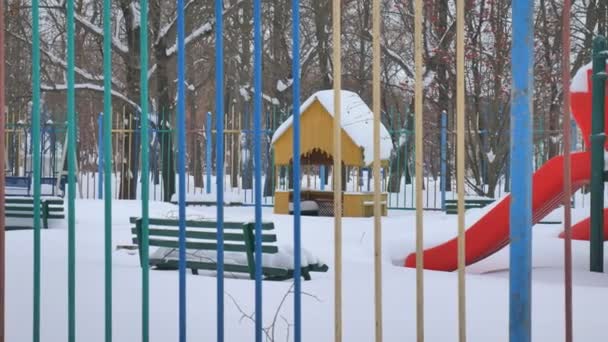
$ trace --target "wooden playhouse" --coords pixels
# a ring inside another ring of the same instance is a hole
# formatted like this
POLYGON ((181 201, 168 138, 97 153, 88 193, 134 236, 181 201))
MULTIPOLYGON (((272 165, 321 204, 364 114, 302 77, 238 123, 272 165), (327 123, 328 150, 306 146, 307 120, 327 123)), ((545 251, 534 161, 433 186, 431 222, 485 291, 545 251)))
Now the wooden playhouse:
MULTIPOLYGON (((322 216, 333 216, 333 187, 331 183, 333 163, 333 90, 324 90, 314 94, 302 104, 300 109, 301 137, 301 153, 300 158, 303 178, 301 180, 302 187, 301 194, 302 208, 303 212, 314 212, 322 216), (330 179, 326 188, 319 185, 325 178, 330 179), (323 176, 326 171, 328 176, 323 176), (310 181, 313 176, 314 182, 310 181)), ((343 217, 366 217, 373 216, 373 188, 370 177, 373 160, 373 113, 360 97, 355 93, 343 90, 341 94, 342 140, 342 156, 343 182, 342 187, 343 217), (368 186, 362 186, 363 175, 367 175, 368 186)), ((271 142, 273 150, 277 176, 275 193, 274 212, 278 214, 290 214, 292 210, 293 193, 290 168, 293 162, 293 140, 292 117, 290 117, 275 131, 271 142)), ((381 123, 380 158, 384 175, 391 154, 392 144, 389 132, 381 123)), ((384 190, 381 194, 382 215, 387 216, 387 194, 384 190)))

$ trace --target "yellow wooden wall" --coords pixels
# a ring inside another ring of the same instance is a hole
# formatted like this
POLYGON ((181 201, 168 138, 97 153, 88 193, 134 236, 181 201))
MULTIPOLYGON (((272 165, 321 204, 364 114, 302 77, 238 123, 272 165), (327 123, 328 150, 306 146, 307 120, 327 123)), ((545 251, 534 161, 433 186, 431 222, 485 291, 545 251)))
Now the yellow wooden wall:
MULTIPOLYGON (((320 149, 324 151, 329 155, 333 155, 333 116, 326 112, 323 106, 316 99, 313 104, 309 106, 307 110, 301 114, 301 153, 305 154, 315 149, 320 149)), ((275 164, 280 165, 288 165, 292 159, 293 145, 293 127, 289 127, 275 142, 273 147, 275 152, 275 164)), ((342 129, 342 158, 345 165, 354 166, 363 166, 363 153, 360 147, 355 144, 350 136, 342 129)))

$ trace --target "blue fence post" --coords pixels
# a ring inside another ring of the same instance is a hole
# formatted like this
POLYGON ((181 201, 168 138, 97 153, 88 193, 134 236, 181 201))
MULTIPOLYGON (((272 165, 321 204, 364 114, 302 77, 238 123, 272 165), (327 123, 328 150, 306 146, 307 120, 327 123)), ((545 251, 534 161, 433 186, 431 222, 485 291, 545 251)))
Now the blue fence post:
POLYGON ((440 182, 441 188, 441 206, 442 210, 445 210, 446 195, 447 165, 446 154, 447 156, 447 113, 444 109, 441 114, 441 174, 440 182))
POLYGON ((103 199, 103 166, 104 162, 103 137, 103 113, 99 113, 98 118, 98 199, 103 199))
POLYGON ((214 9, 215 11, 215 38, 216 42, 215 47, 215 61, 216 71, 215 75, 216 97, 215 102, 216 110, 216 186, 217 212, 216 216, 217 224, 217 299, 217 342, 224 342, 224 120, 225 116, 224 99, 224 48, 223 25, 223 13, 224 9, 222 0, 216 0, 214 9))
POLYGON ((534 0, 514 0, 512 6, 513 28, 513 41, 511 54, 512 62, 511 136, 510 145, 511 173, 512 177, 510 211, 510 311, 509 337, 511 342, 531 342, 531 301, 532 213, 533 136, 533 116, 532 99, 534 87, 534 79, 533 75, 534 65, 533 59, 534 47, 534 0))
POLYGON ((324 191, 325 189, 325 174, 326 170, 325 169, 325 165, 321 165, 320 168, 320 187, 321 191, 324 191))
POLYGON ((262 309, 263 305, 262 296, 262 234, 262 176, 261 172, 262 166, 262 155, 261 151, 262 131, 262 88, 262 11, 261 0, 255 0, 254 3, 254 102, 254 168, 255 180, 254 184, 255 222, 255 315, 255 330, 256 342, 263 342, 263 320, 262 309))
POLYGON ((577 128, 576 122, 575 120, 571 120, 571 151, 576 151, 577 149, 577 138, 578 140, 577 133, 578 133, 577 128))
MULTIPOLYGON (((177 158, 178 184, 177 192, 179 225, 179 289, 179 342, 186 342, 187 338, 186 333, 187 329, 186 289, 186 211, 186 193, 185 160, 186 151, 185 136, 186 133, 185 128, 185 74, 186 70, 185 57, 185 10, 184 0, 177 0, 177 7, 177 78, 178 82, 177 89, 177 148, 178 154, 177 158)), ((218 259, 218 263, 224 262, 218 259)), ((219 278, 224 275, 218 275, 219 278)))
POLYGON ((209 194, 211 193, 211 171, 212 165, 211 167, 212 159, 212 126, 211 128, 212 122, 212 115, 209 111, 207 114, 206 129, 206 193, 209 194))
MULTIPOLYGON (((300 161, 301 157, 300 134, 300 66, 300 4, 300 0, 292 0, 292 53, 293 101, 293 122, 292 126, 293 132, 293 184, 294 250, 294 319, 293 323, 294 327, 294 342, 302 342, 301 302, 301 209, 300 205, 301 187, 301 176, 300 161)), ((341 186, 339 183, 333 186, 341 186)))

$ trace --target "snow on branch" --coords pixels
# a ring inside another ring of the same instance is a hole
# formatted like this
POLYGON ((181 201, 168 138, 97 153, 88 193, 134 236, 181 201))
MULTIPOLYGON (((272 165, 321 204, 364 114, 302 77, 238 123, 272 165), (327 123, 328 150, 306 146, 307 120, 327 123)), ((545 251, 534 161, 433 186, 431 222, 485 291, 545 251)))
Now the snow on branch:
MULTIPOLYGON (((381 40, 381 48, 384 53, 394 62, 400 66, 404 71, 408 77, 413 78, 414 76, 412 70, 408 67, 406 62, 398 53, 386 46, 385 42, 381 40)), ((368 41, 372 42, 372 35, 369 31, 363 35, 368 41)))
MULTIPOLYGON (((213 30, 215 23, 215 17, 207 22, 200 25, 188 35, 185 39, 185 44, 186 46, 193 41, 203 36, 209 35, 213 30)), ((222 15, 226 15, 235 10, 245 1, 243 0, 238 0, 229 7, 225 8, 222 15)), ((173 55, 177 52, 177 42, 170 47, 166 50, 167 57, 171 57, 173 55)), ((167 34, 171 27, 168 27, 166 32, 163 30, 159 36, 160 37, 167 34)), ((174 24, 169 24, 170 26, 174 24)))
MULTIPOLYGON (((185 38, 185 45, 187 46, 192 40, 196 39, 201 36, 209 33, 213 31, 212 25, 209 23, 205 23, 205 24, 199 27, 195 30, 189 35, 185 38)), ((166 50, 166 56, 171 56, 176 53, 177 49, 177 45, 175 44, 166 50)))
MULTIPOLYGON (((169 32, 173 29, 176 23, 177 18, 178 17, 174 16, 170 23, 165 26, 161 29, 157 38, 154 44, 158 44, 161 40, 165 38, 168 33, 169 32)), ((195 2, 195 0, 189 0, 184 6, 184 11, 186 12, 191 4, 195 2)))
MULTIPOLYGON (((43 47, 40 47, 40 51, 49 59, 51 63, 58 65, 62 67, 67 71, 67 64, 66 60, 57 56, 43 47)), ((81 77, 89 81, 103 81, 104 75, 94 75, 87 71, 83 69, 76 66, 74 69, 75 73, 81 77)), ((9 32, 12 36, 21 41, 27 44, 31 45, 31 41, 30 41, 25 38, 15 34, 9 32)), ((125 88, 124 84, 118 80, 112 77, 112 81, 114 85, 120 88, 125 88)))
MULTIPOLYGON (((276 89, 280 94, 291 88, 293 84, 293 78, 291 75, 285 79, 281 79, 277 81, 276 89)), ((309 63, 310 59, 314 56, 314 53, 318 46, 318 43, 311 47, 302 55, 301 60, 301 65, 305 65, 309 63)), ((300 68, 300 73, 302 72, 302 68, 300 68)))
MULTIPOLYGON (((111 92, 113 96, 124 101, 126 103, 133 107, 138 111, 140 111, 139 105, 131 100, 125 95, 113 89, 112 88, 111 92)), ((74 89, 90 90, 100 92, 104 92, 104 87, 99 85, 88 83, 83 83, 81 84, 76 84, 74 89)), ((55 84, 51 85, 45 84, 41 84, 41 90, 46 91, 63 91, 67 90, 67 84, 55 84)))
MULTIPOLYGON (((76 13, 74 15, 76 22, 83 26, 88 31, 95 34, 100 37, 104 38, 104 33, 102 28, 92 23, 85 18, 76 13)), ((125 55, 129 53, 129 49, 127 45, 123 44, 120 40, 113 36, 112 41, 112 46, 121 53, 125 55)))

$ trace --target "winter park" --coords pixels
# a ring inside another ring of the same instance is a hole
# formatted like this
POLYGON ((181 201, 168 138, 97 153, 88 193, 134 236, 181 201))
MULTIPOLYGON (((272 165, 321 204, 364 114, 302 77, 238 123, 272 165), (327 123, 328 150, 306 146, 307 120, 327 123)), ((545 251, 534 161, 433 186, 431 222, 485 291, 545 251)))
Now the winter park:
POLYGON ((510 341, 606 341, 604 315, 608 309, 608 253, 604 240, 608 239, 608 139, 608 2, 589 0, 410 0, 406 1, 356 0, 229 1, 215 0, 9 0, 0 2, 0 162, 0 183, 0 342, 45 341, 219 341, 348 341, 510 341))

